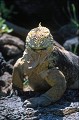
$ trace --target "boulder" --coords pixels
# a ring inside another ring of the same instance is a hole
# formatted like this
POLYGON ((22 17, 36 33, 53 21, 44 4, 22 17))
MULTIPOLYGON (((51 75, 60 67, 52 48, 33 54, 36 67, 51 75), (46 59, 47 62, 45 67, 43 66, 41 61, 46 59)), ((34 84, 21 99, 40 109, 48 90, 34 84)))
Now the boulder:
POLYGON ((12 74, 13 66, 10 61, 10 59, 7 63, 5 60, 1 52, 0 53, 0 76, 2 76, 3 75, 5 71, 7 71, 11 74, 12 74))
POLYGON ((22 54, 23 50, 24 52, 24 43, 20 38, 7 34, 3 34, 0 38, 0 51, 5 55, 3 56, 11 57, 15 56, 19 54, 19 55, 22 54))
POLYGON ((0 98, 2 96, 6 96, 7 94, 11 92, 12 88, 12 75, 7 72, 3 72, 5 73, 1 76, 0 77, 0 98))
POLYGON ((63 45, 65 48, 66 49, 69 51, 76 53, 78 53, 79 43, 79 38, 77 37, 73 37, 73 38, 66 40, 63 45))
POLYGON ((4 73, 6 66, 6 61, 4 60, 4 56, 3 58, 1 51, 0 54, 0 76, 4 73))

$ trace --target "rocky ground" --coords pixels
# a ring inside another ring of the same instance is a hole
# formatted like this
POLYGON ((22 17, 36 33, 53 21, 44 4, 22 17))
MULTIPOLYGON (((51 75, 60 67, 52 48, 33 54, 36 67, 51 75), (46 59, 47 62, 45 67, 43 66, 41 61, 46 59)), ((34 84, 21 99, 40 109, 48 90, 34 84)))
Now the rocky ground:
POLYGON ((24 95, 19 95, 21 96, 14 95, 10 97, 10 96, 0 98, 0 120, 78 120, 79 118, 79 91, 77 90, 67 90, 61 100, 52 105, 49 106, 44 108, 39 108, 41 107, 35 108, 24 108, 23 106, 23 102, 26 98, 27 94, 26 96, 24 95))

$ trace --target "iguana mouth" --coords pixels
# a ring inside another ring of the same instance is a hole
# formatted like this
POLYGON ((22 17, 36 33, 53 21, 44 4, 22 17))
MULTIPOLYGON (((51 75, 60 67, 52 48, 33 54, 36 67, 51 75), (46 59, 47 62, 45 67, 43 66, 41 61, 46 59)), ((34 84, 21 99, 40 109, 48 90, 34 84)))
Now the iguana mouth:
POLYGON ((43 50, 47 50, 47 48, 42 48, 36 49, 38 48, 32 48, 30 47, 34 52, 43 50))
POLYGON ((29 45, 28 46, 31 50, 35 52, 47 50, 49 48, 47 47, 42 47, 44 46, 40 47, 33 47, 29 45))

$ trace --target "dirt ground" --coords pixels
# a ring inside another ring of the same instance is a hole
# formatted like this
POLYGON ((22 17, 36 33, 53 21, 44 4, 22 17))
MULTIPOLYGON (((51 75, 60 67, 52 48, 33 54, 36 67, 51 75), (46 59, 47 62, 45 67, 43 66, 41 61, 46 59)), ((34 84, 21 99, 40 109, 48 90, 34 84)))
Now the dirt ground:
MULTIPOLYGON (((17 95, 19 96, 14 95, 10 97, 10 96, 5 97, 1 98, 0 99, 0 120, 79 120, 79 91, 77 90, 67 90, 64 95, 61 99, 62 100, 60 100, 54 104, 44 108, 39 107, 37 108, 24 108, 23 105, 24 100, 28 98, 25 96, 29 96, 27 95, 17 95)), ((35 96, 35 94, 32 94, 32 96, 35 96)))

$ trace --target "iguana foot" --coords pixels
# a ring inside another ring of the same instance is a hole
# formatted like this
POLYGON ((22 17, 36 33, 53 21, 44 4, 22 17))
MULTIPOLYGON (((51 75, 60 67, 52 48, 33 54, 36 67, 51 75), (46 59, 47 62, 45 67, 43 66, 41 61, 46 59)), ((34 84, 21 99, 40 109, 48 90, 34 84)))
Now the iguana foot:
POLYGON ((33 108, 38 107, 43 107, 47 106, 51 104, 51 100, 48 98, 44 96, 40 96, 40 97, 31 98, 27 100, 25 100, 23 106, 26 107, 35 107, 33 108))

